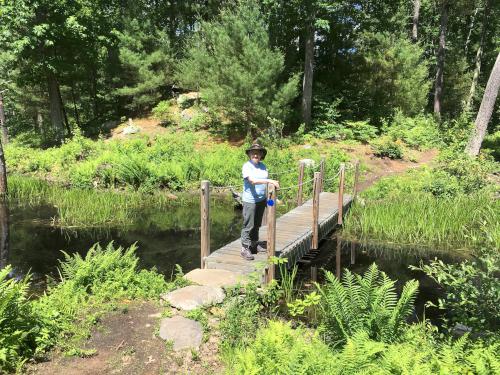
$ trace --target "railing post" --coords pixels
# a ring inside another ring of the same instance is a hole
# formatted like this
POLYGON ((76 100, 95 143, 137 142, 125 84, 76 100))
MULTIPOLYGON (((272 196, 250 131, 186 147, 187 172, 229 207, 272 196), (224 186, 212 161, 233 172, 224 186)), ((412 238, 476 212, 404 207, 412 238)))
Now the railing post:
POLYGON ((320 163, 321 182, 320 187, 320 191, 321 193, 324 189, 324 182, 325 164, 325 159, 326 158, 322 157, 320 163))
POLYGON ((351 258, 350 262, 351 260, 351 265, 354 265, 355 263, 356 252, 355 245, 355 244, 352 240, 351 245, 351 258))
POLYGON ((301 206, 303 202, 303 187, 304 173, 305 163, 301 161, 299 164, 298 186, 297 201, 297 206, 301 206))
POLYGON ((204 269, 205 267, 205 258, 209 256, 210 252, 210 187, 210 182, 206 180, 201 182, 200 200, 201 220, 201 268, 204 269))
POLYGON ((319 243, 319 227, 318 223, 319 213, 319 201, 320 197, 321 179, 321 172, 315 172, 314 175, 313 199, 313 211, 312 238, 311 249, 318 249, 319 243))
POLYGON ((339 181, 338 203, 338 224, 342 226, 343 218, 343 192, 344 188, 345 170, 345 164, 341 162, 340 166, 339 181))
POLYGON ((267 250, 268 262, 266 278, 266 284, 270 283, 274 278, 275 272, 275 268, 274 264, 270 260, 275 254, 276 230, 276 197, 275 186, 272 184, 268 184, 267 191, 268 189, 267 199, 271 200, 275 203, 271 205, 267 205, 267 250))
POLYGON ((359 160, 356 160, 355 167, 354 183, 353 190, 353 200, 354 202, 357 198, 359 178, 359 170, 360 164, 359 160))

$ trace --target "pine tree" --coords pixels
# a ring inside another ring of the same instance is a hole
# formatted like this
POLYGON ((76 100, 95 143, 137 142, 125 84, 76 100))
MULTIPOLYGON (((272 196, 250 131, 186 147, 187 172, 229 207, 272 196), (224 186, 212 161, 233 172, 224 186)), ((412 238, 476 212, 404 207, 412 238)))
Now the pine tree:
POLYGON ((173 61, 168 40, 166 33, 153 27, 147 22, 141 24, 135 19, 130 21, 123 32, 114 32, 119 40, 119 57, 123 70, 123 86, 115 90, 115 95, 126 97, 128 101, 127 108, 136 113, 143 113, 149 111, 160 99, 167 86, 172 83, 173 61))
POLYGON ((263 128, 268 124, 268 118, 284 119, 287 114, 290 101, 297 96, 298 76, 293 76, 285 83, 280 85, 279 80, 284 68, 282 53, 270 48, 266 26, 257 6, 252 2, 240 2, 235 9, 224 9, 219 18, 211 22, 202 22, 200 30, 192 39, 185 59, 181 65, 177 76, 183 86, 199 90, 211 108, 218 110, 235 125, 244 125, 247 129, 253 125, 263 128))

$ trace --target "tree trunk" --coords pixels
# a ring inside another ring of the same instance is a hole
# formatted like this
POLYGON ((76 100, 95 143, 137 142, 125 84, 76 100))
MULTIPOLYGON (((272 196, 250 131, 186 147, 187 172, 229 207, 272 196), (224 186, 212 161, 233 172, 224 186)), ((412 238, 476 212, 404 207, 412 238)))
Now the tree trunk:
POLYGON ((421 2, 420 0, 414 0, 413 21, 412 34, 412 38, 413 42, 417 42, 418 38, 418 25, 421 2))
POLYGON ((305 60, 303 82, 302 109, 302 117, 305 124, 306 128, 309 128, 311 124, 312 100, 313 71, 314 67, 314 29, 312 24, 309 24, 306 30, 305 43, 305 60))
POLYGON ((465 55, 467 55, 468 50, 468 46, 470 43, 471 35, 474 27, 475 19, 480 8, 480 4, 478 7, 476 7, 473 15, 471 19, 471 23, 470 25, 468 34, 466 39, 465 46, 464 51, 465 49, 465 55))
POLYGON ((486 30, 486 24, 487 24, 490 7, 490 0, 487 0, 485 5, 481 35, 480 39, 480 43, 478 49, 475 60, 475 68, 472 81, 468 98, 465 107, 465 111, 469 111, 471 108, 480 74, 482 57, 483 51, 483 47, 486 30))
POLYGON ((60 90, 60 86, 58 85, 57 87, 58 91, 58 95, 60 103, 61 103, 61 107, 63 115, 64 123, 67 131, 67 135, 70 136, 72 135, 71 132, 67 115, 62 98, 61 92, 60 90))
POLYGON ((5 159, 4 155, 2 142, 0 142, 0 199, 4 198, 7 193, 7 171, 5 159))
POLYGON ((448 14, 448 7, 447 0, 442 0, 441 12, 440 29, 438 50, 437 55, 437 67, 435 83, 434 106, 434 111, 435 115, 439 118, 441 117, 442 97, 444 78, 445 47, 445 40, 447 24, 448 14))
POLYGON ((476 118, 474 131, 467 146, 466 151, 469 155, 476 156, 478 155, 483 140, 486 132, 487 126, 490 120, 498 93, 500 85, 500 52, 497 57, 489 78, 486 87, 480 107, 476 118))
POLYGON ((5 113, 4 110, 3 93, 4 92, 0 91, 0 123, 1 131, 2 143, 7 145, 8 141, 8 133, 6 123, 5 113))
POLYGON ((74 83, 72 83, 71 87, 71 91, 73 106, 75 117, 77 124, 78 127, 81 128, 81 126, 78 109, 76 103, 76 98, 74 88, 74 83))
POLYGON ((61 98, 59 94, 59 85, 53 73, 49 73, 48 77, 49 95, 50 115, 52 126, 57 138, 63 137, 64 131, 64 125, 62 105, 61 98))
POLYGON ((0 199, 0 269, 5 267, 8 263, 9 253, 9 222, 7 201, 4 199, 0 199))
POLYGON ((44 134, 44 128, 43 117, 41 112, 39 108, 37 108, 36 111, 36 125, 39 132, 43 137, 44 134))

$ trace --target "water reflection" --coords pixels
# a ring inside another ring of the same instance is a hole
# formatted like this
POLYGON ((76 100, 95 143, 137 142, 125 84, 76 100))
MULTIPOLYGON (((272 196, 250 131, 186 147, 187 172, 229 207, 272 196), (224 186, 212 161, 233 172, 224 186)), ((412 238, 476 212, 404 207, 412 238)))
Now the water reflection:
MULTIPOLYGON (((169 277, 178 263, 185 272, 200 266, 200 219, 199 204, 197 200, 190 203, 171 207, 167 209, 146 209, 131 225, 112 228, 75 228, 63 230, 52 226, 51 218, 57 215, 53 207, 42 206, 33 208, 13 206, 2 215, 9 222, 1 223, 7 234, 10 223, 10 249, 8 260, 19 275, 31 271, 35 279, 45 279, 46 274, 55 272, 59 260, 63 257, 60 249, 70 253, 80 253, 83 257, 90 247, 97 242, 104 246, 110 241, 114 241, 115 245, 127 247, 137 242, 140 267, 149 268, 154 267, 169 277)), ((211 201, 211 249, 213 250, 237 238, 241 229, 241 213, 234 210, 232 201, 211 201)), ((9 245, 9 239, 2 229, 2 244, 9 245)))

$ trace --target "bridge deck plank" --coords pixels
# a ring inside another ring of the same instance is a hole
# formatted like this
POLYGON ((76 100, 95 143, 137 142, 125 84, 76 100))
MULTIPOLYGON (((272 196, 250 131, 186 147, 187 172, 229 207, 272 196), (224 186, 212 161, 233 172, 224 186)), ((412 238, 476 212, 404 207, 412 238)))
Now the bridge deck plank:
MULTIPOLYGON (((289 258, 289 266, 291 266, 290 261, 297 262, 307 250, 308 252, 312 237, 312 199, 305 202, 303 205, 292 210, 278 218, 276 222, 276 255, 289 258)), ((206 267, 231 270, 243 274, 247 274, 255 271, 263 273, 267 256, 264 254, 257 254, 254 261, 248 261, 240 257, 239 252, 241 247, 239 238, 213 252, 206 259, 206 267)), ((338 214, 338 193, 322 192, 320 195, 319 217, 320 235, 322 239, 335 228, 337 222, 336 218, 338 214)), ((344 213, 350 204, 352 199, 350 195, 345 194, 343 199, 344 213)), ((259 236, 260 240, 265 240, 267 237, 267 226, 260 227, 259 236)))

